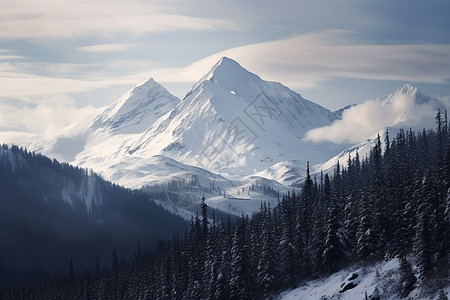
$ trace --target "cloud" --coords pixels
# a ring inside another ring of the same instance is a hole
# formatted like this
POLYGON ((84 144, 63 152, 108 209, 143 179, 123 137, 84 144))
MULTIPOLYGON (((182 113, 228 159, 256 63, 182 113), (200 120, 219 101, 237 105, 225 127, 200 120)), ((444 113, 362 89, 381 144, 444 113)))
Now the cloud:
POLYGON ((280 81, 292 88, 306 88, 315 87, 324 80, 336 77, 379 80, 396 80, 405 82, 446 83, 450 77, 450 44, 400 45, 380 45, 362 44, 356 40, 356 33, 342 30, 329 30, 320 32, 296 36, 288 39, 249 45, 225 50, 200 60, 184 68, 179 68, 155 70, 155 77, 164 82, 174 82, 195 81, 210 69, 212 65, 223 56, 227 56, 236 60, 246 68, 268 80, 280 81))
POLYGON ((449 107, 450 109, 450 95, 448 96, 441 96, 436 98, 443 102, 446 106, 447 107, 449 107))
MULTIPOLYGON (((18 62, 11 59, 0 60, 0 97, 20 97, 82 93, 115 86, 132 86, 150 77, 164 84, 191 84, 199 80, 223 55, 235 59, 246 68, 267 80, 279 81, 293 89, 302 89, 315 87, 325 80, 338 77, 383 80, 397 80, 405 82, 446 83, 450 76, 450 45, 444 44, 408 45, 373 45, 361 44, 356 38, 356 33, 343 30, 328 30, 297 36, 287 39, 255 44, 233 48, 214 54, 183 67, 165 67, 153 61, 139 60, 113 60, 102 63, 56 63, 28 62, 27 57, 18 62)), ((133 45, 127 44, 102 44, 85 47, 80 50, 94 51, 123 50, 133 45)), ((0 55, 17 56, 6 50, 1 50, 0 55)))
MULTIPOLYGON (((165 67, 152 61, 138 60, 122 60, 91 64, 70 64, 28 63, 0 64, 0 77, 2 81, 0 88, 0 95, 11 96, 49 94, 76 93, 117 85, 133 85, 150 77, 162 83, 193 83, 200 79, 223 55, 237 60, 246 68, 267 80, 279 81, 293 89, 304 89, 318 86, 323 81, 333 78, 350 78, 380 80, 395 80, 404 82, 447 83, 450 76, 450 44, 402 45, 370 45, 357 43, 354 32, 339 30, 329 30, 319 32, 301 35, 287 39, 238 47, 222 51, 183 67, 165 67)), ((132 46, 128 44, 103 44, 79 48, 85 51, 120 51, 132 46)))
POLYGON ((47 76, 37 76, 24 73, 0 72, 0 77, 2 84, 0 87, 0 98, 15 98, 27 96, 57 95, 79 93, 91 91, 97 89, 118 85, 127 85, 136 83, 135 78, 133 77, 127 77, 105 78, 102 80, 77 79, 63 78, 58 78, 47 76))
POLYGON ((52 0, 44 0, 34 3, 24 0, 4 0, 0 12, 0 39, 69 39, 88 36, 96 36, 109 37, 115 34, 128 34, 139 35, 157 32, 180 30, 196 30, 200 31, 224 29, 236 30, 240 27, 233 22, 222 19, 203 18, 193 17, 177 14, 167 5, 156 5, 143 1, 127 1, 113 0, 109 1, 95 0, 91 1, 71 0, 64 1, 52 0))
POLYGON ((20 101, 7 102, 3 100, 0 104, 0 132, 9 132, 9 139, 14 140, 11 132, 16 132, 15 136, 19 137, 26 133, 35 133, 43 134, 55 131, 59 131, 64 127, 81 120, 93 118, 100 110, 91 106, 76 108, 74 99, 63 95, 45 96, 28 102, 20 101))
POLYGON ((135 47, 135 44, 101 44, 97 45, 93 45, 89 46, 79 47, 77 49, 84 52, 100 53, 109 52, 116 52, 125 51, 135 47))
POLYGON ((0 49, 0 60, 10 60, 23 59, 24 57, 17 55, 11 54, 11 51, 7 49, 0 49))
POLYGON ((397 95, 394 100, 388 106, 379 100, 370 100, 358 105, 351 107, 343 112, 342 120, 338 120, 328 126, 314 129, 307 132, 305 139, 309 141, 316 142, 328 141, 335 143, 359 143, 369 138, 371 138, 386 127, 392 126, 411 127, 418 129, 434 127, 434 119, 437 109, 428 104, 416 105, 413 97, 404 95, 397 95))

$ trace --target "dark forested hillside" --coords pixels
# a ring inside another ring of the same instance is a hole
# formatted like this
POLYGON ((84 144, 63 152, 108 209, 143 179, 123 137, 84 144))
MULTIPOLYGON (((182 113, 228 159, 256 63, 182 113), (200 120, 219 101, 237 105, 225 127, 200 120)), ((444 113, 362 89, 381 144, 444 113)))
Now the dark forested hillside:
POLYGON ((139 250, 133 260, 120 263, 113 259, 109 268, 93 273, 86 273, 47 282, 39 282, 26 288, 4 291, 4 297, 13 299, 32 295, 35 299, 272 299, 278 292, 294 287, 303 280, 328 275, 352 263, 369 264, 387 257, 399 257, 401 262, 401 279, 391 284, 397 287, 398 297, 406 297, 416 285, 421 285, 436 289, 448 284, 449 269, 450 197, 450 150, 447 120, 437 114, 437 129, 419 132, 400 129, 392 140, 387 132, 384 142, 379 138, 369 157, 362 159, 358 157, 349 157, 347 166, 337 166, 333 177, 326 175, 313 178, 308 173, 302 190, 283 196, 277 207, 261 206, 260 212, 249 218, 242 215, 233 227, 223 222, 207 221, 204 200, 201 208, 202 216, 192 219, 187 239, 174 239, 160 246, 159 251, 144 255, 139 250), (411 260, 419 269, 412 271, 411 260))
POLYGON ((160 239, 168 238, 175 232, 183 232, 188 224, 180 218, 168 213, 140 192, 132 191, 107 182, 91 171, 71 166, 25 150, 16 146, 10 147, 3 145, 0 149, 0 283, 16 282, 38 277, 45 273, 58 271, 66 274, 71 261, 75 271, 81 271, 87 268, 93 268, 98 258, 100 265, 109 264, 114 248, 121 257, 130 257, 139 241, 146 248, 155 247, 160 239))

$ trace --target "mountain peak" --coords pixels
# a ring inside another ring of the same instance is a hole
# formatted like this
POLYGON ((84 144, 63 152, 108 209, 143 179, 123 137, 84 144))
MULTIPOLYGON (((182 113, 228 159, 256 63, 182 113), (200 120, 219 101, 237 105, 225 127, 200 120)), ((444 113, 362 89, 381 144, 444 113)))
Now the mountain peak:
POLYGON ((234 78, 234 80, 238 80, 242 77, 254 76, 259 78, 258 76, 248 71, 244 68, 236 61, 227 57, 222 57, 211 69, 206 75, 202 77, 199 83, 209 80, 215 82, 224 83, 224 81, 230 81, 230 79, 234 78))
POLYGON ((226 57, 222 57, 212 68, 210 72, 215 73, 223 71, 228 71, 231 69, 240 69, 245 70, 238 62, 230 58, 226 57))
POLYGON ((405 94, 410 96, 414 96, 417 94, 421 94, 417 87, 414 86, 410 84, 406 83, 394 93, 399 94, 405 94))
POLYGON ((264 81, 257 75, 248 71, 244 68, 236 61, 227 57, 222 57, 210 70, 210 71, 203 76, 188 92, 185 97, 186 98, 206 82, 210 82, 221 86, 227 90, 235 92, 241 91, 252 87, 264 85, 264 81))
POLYGON ((145 129, 158 118, 168 112, 179 103, 179 99, 174 96, 152 78, 151 78, 134 87, 115 102, 105 109, 94 121, 93 127, 98 128, 102 127, 113 131, 117 131, 128 127, 127 132, 141 131, 145 129))
POLYGON ((385 97, 378 98, 382 103, 384 105, 390 105, 396 102, 405 97, 407 97, 413 100, 415 105, 430 104, 434 109, 438 109, 445 110, 445 105, 439 100, 426 95, 422 94, 418 88, 410 84, 405 83, 402 87, 398 89, 393 93, 385 97))
POLYGON ((155 81, 153 77, 150 77, 150 78, 144 81, 140 84, 139 84, 133 88, 133 89, 140 86, 146 86, 150 87, 157 86, 161 86, 160 84, 155 81))

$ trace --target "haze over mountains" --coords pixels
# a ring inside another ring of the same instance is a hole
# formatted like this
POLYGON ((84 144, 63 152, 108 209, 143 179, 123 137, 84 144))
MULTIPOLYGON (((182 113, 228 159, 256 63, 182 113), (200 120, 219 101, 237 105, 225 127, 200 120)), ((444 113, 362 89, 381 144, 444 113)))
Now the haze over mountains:
POLYGON ((255 185, 280 190, 301 184, 308 160, 314 168, 312 172, 330 168, 338 161, 345 162, 349 151, 353 157, 357 150, 362 157, 369 150, 370 140, 387 126, 395 128, 402 126, 422 128, 424 119, 433 125, 436 109, 445 109, 444 103, 421 94, 415 87, 406 84, 389 96, 342 109, 334 112, 304 98, 280 83, 265 81, 242 67, 234 60, 224 57, 188 91, 183 100, 178 99, 151 78, 129 91, 90 122, 74 125, 77 130, 72 134, 58 134, 44 140, 40 137, 26 141, 25 145, 31 149, 96 171, 107 179, 127 187, 136 188, 163 183, 172 180, 182 180, 196 183, 200 188, 191 194, 192 201, 199 199, 205 188, 214 188, 206 191, 211 206, 236 213, 253 211, 259 207, 260 200, 276 201, 276 195, 252 189, 255 185))

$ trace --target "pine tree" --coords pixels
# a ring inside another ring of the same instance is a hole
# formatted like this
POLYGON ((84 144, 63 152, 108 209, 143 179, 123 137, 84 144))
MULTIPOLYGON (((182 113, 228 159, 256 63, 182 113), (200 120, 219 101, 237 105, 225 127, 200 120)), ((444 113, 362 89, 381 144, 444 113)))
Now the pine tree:
POLYGON ((429 278, 433 271, 432 255, 431 251, 432 247, 431 242, 430 219, 430 212, 428 208, 428 203, 431 196, 430 194, 431 190, 431 184, 428 176, 425 176, 422 182, 421 191, 421 196, 418 201, 418 207, 416 213, 416 219, 417 221, 415 231, 416 233, 414 241, 414 250, 417 260, 417 265, 419 269, 419 279, 425 280, 429 278))
POLYGON ((370 159, 371 163, 372 183, 372 190, 370 194, 370 201, 373 203, 372 208, 374 213, 372 223, 371 233, 376 243, 374 248, 375 252, 383 252, 386 246, 388 226, 388 222, 386 212, 386 206, 387 208, 385 193, 385 186, 383 170, 383 166, 382 147, 380 135, 378 134, 375 145, 372 151, 370 159))
POLYGON ((202 249, 203 242, 204 238, 203 238, 201 222, 197 213, 195 220, 191 219, 191 225, 189 233, 188 248, 188 258, 188 283, 186 295, 188 297, 191 299, 197 299, 201 298, 204 290, 203 287, 203 274, 204 256, 199 255, 205 248, 202 249))
POLYGON ((219 272, 217 277, 215 295, 216 300, 222 300, 229 299, 231 291, 230 292, 231 270, 231 243, 225 240, 222 246, 221 263, 219 268, 219 272))
POLYGON ((205 244, 206 242, 206 238, 207 240, 209 221, 208 222, 207 208, 206 199, 204 195, 203 194, 201 201, 201 206, 202 224, 202 233, 205 244))
POLYGON ((443 162, 444 142, 444 135, 443 130, 444 132, 444 127, 442 123, 441 113, 439 109, 438 110, 436 117, 437 131, 436 133, 437 137, 436 145, 437 149, 437 156, 436 160, 437 164, 437 170, 442 171, 443 162))
MULTIPOLYGON (((218 267, 217 248, 216 241, 216 237, 214 233, 214 228, 209 236, 208 235, 206 254, 206 259, 204 267, 204 276, 203 276, 205 283, 206 295, 206 299, 215 299, 215 294, 217 286, 218 267)), ((216 227, 214 223, 213 228, 216 227)))
POLYGON ((344 230, 343 220, 343 216, 340 205, 333 200, 328 209, 326 222, 325 225, 325 235, 322 258, 326 273, 332 273, 337 271, 339 264, 346 258, 346 254, 348 245, 347 236, 344 230))
POLYGON ((158 275, 160 283, 159 286, 159 294, 161 299, 172 299, 172 277, 170 265, 170 261, 168 257, 165 257, 160 264, 159 269, 159 273, 158 275))
MULTIPOLYGON (((305 237, 304 232, 295 231, 296 227, 294 222, 292 198, 289 194, 282 199, 280 210, 280 228, 282 231, 280 241, 278 247, 278 252, 280 256, 279 263, 279 271, 282 287, 287 288, 294 288, 296 279, 296 271, 299 265, 297 247, 305 237), (294 230, 297 240, 299 241, 295 242, 294 237, 294 230)), ((304 216, 300 212, 297 216, 304 216)), ((303 226, 296 225, 301 229, 303 226)), ((296 224, 305 224, 299 222, 296 224)))
POLYGON ((400 295, 403 297, 407 297, 414 288, 414 286, 417 280, 416 277, 413 272, 411 265, 406 259, 405 257, 401 257, 400 262, 400 266, 399 270, 400 274, 400 295))
POLYGON ((251 299, 252 291, 252 287, 250 273, 248 246, 246 242, 246 224, 244 216, 243 216, 238 219, 233 237, 231 253, 232 255, 230 284, 231 292, 231 298, 236 299, 251 299))
POLYGON ((373 229, 373 223, 371 215, 371 209, 369 208, 368 197, 362 191, 360 201, 360 209, 359 213, 360 219, 357 235, 357 240, 356 251, 360 259, 365 260, 374 256, 375 254, 376 244, 373 229))
POLYGON ((273 244, 272 225, 270 207, 270 205, 268 209, 265 203, 261 213, 263 220, 261 224, 261 253, 260 258, 257 269, 258 271, 257 276, 258 288, 262 291, 262 295, 264 299, 269 299, 277 288, 276 279, 277 272, 276 271, 276 261, 274 243, 273 244))
MULTIPOLYGON (((301 204, 303 208, 302 219, 302 223, 303 231, 305 236, 305 240, 308 241, 310 237, 311 231, 311 223, 312 225, 311 216, 311 207, 313 200, 313 183, 311 179, 310 173, 309 162, 307 162, 306 177, 303 187, 302 192, 302 202, 301 204)), ((296 198, 294 194, 292 198, 296 198)))

